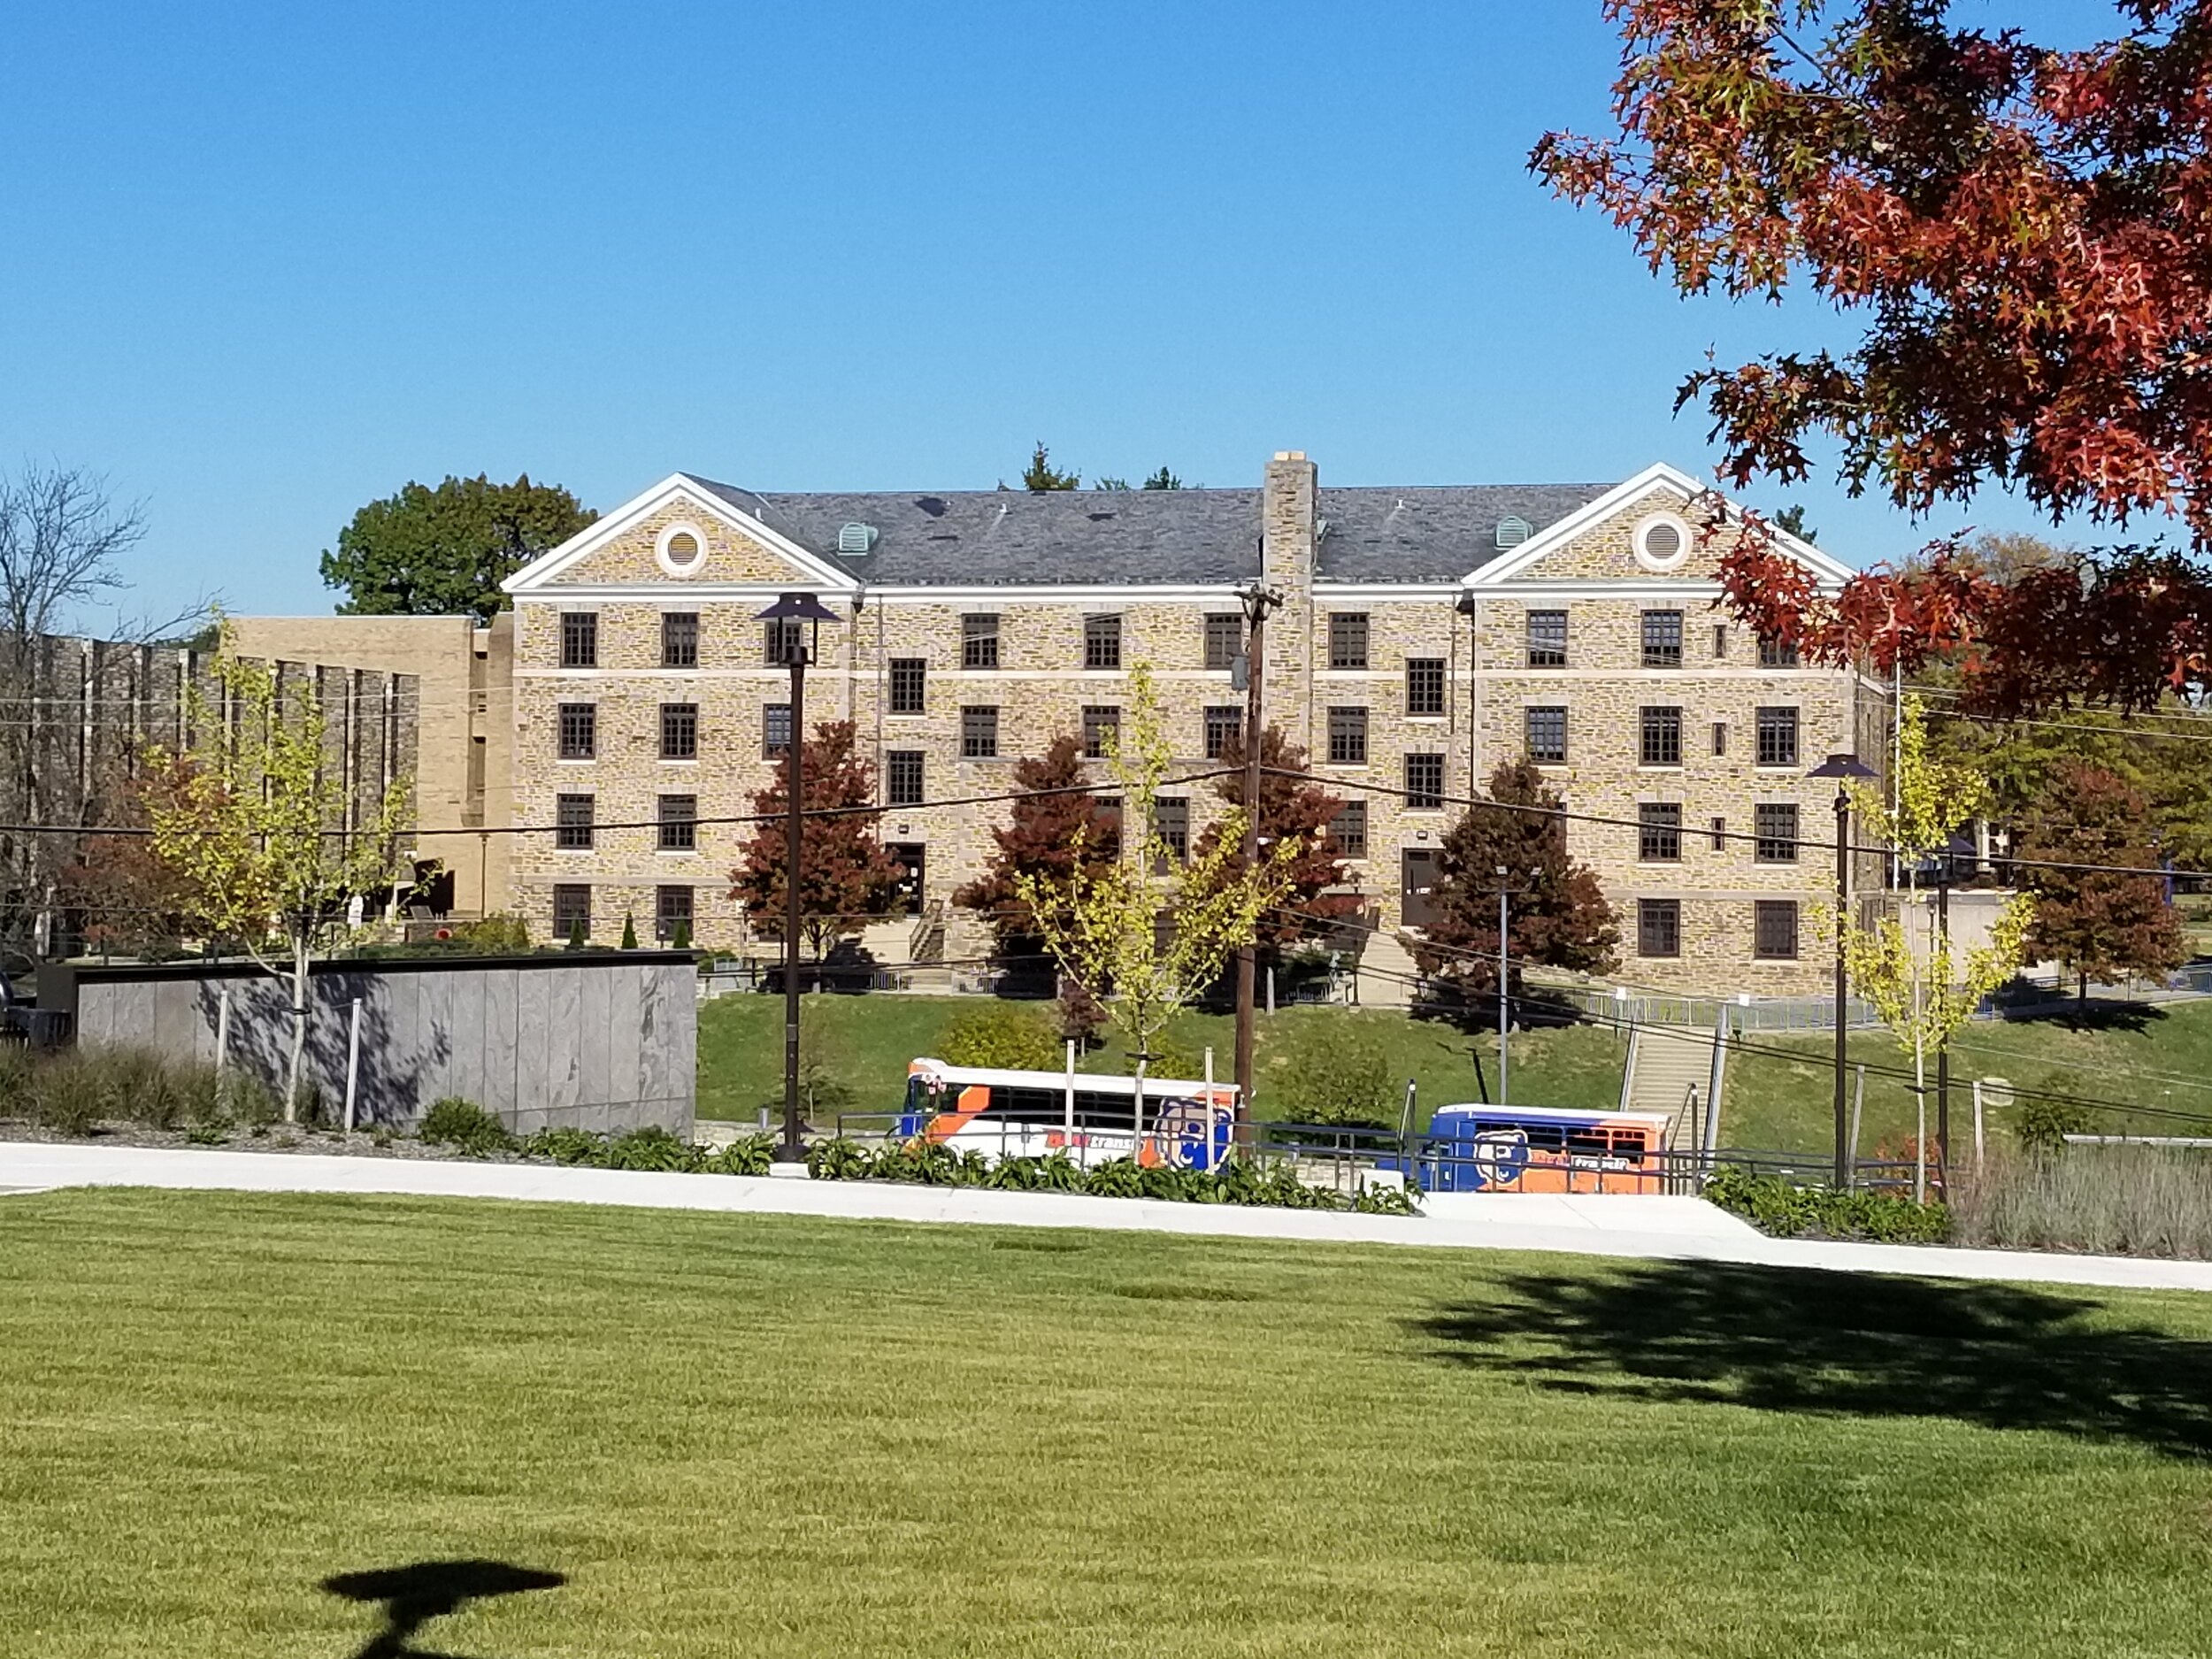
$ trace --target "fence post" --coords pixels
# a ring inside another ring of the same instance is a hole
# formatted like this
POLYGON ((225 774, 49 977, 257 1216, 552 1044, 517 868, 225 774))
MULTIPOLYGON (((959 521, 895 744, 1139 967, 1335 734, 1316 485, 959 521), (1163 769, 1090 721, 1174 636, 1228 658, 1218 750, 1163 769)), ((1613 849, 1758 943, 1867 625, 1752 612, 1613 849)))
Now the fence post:
POLYGON ((354 1131, 357 1120, 357 1102, 362 999, 357 995, 351 1000, 343 1119, 344 1133, 349 1134, 354 1131))
POLYGON ((1065 1041, 1065 1077, 1064 1098, 1064 1137, 1071 1155, 1074 1155, 1075 1110, 1076 1041, 1070 1039, 1065 1041))
POLYGON ((1853 1102, 1851 1110, 1847 1170, 1848 1187, 1855 1187, 1866 1073, 1864 1064, 1861 1064, 1856 1068, 1853 1102))
POLYGON ((1980 1079, 1974 1079, 1971 1085, 1976 1174, 1978 1178, 1982 1173, 1985 1153, 1984 1102, 1982 1084, 1980 1079))

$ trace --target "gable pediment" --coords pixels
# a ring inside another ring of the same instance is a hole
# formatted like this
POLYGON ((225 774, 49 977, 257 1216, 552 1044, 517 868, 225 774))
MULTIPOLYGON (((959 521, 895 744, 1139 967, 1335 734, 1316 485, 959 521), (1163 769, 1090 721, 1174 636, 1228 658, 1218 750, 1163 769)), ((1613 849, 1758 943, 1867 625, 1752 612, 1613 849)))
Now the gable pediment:
POLYGON ((632 501, 517 572, 503 585, 509 593, 557 592, 567 588, 703 586, 852 589, 860 584, 849 573, 677 475, 632 501))

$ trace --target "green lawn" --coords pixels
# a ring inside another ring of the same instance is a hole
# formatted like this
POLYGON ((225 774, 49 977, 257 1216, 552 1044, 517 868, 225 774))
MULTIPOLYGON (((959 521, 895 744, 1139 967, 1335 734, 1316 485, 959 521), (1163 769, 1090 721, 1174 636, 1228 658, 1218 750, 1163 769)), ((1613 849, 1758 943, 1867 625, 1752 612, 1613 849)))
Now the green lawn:
POLYGON ((320 1589, 331 1577, 468 1559, 548 1574, 547 1585, 424 1621, 404 1651, 505 1659, 863 1655, 1513 1655, 1519 1659, 2186 1655, 2200 1652, 2212 1602, 2212 1298, 2049 1294, 1729 1267, 818 1222, 488 1203, 85 1192, 0 1201, 0 1647, 36 1659, 285 1659, 396 1655, 376 1608, 320 1589))
MULTIPOLYGON (((2107 1114, 2103 1126, 2153 1133, 2212 1133, 2212 1002, 2141 1010, 2138 1019, 2078 1029, 2062 1019, 1974 1024, 1961 1036, 1954 1056, 1954 1146, 1970 1145, 1970 1078, 2002 1076, 2016 1085, 2206 1117, 2200 1125, 2147 1115, 2107 1114)), ((935 1051, 944 1026, 972 998, 812 995, 803 1021, 810 1050, 853 1096, 856 1110, 889 1108, 901 1099, 909 1060, 935 1051)), ((1724 1097, 1723 1139, 1732 1145, 1799 1152, 1826 1151, 1832 1137, 1832 1039, 1756 1033, 1731 1061, 1724 1097)), ((1391 1059, 1393 1076, 1416 1079, 1422 1117, 1444 1102, 1479 1100, 1475 1059, 1495 1090, 1496 1037, 1382 1010, 1301 1007, 1259 1018, 1260 1113, 1273 1114, 1265 1083, 1313 1026, 1362 1025, 1377 1034, 1391 1059)), ((776 997, 733 995, 701 1006, 699 1098, 702 1117, 752 1119, 761 1105, 780 1102, 782 1002, 776 997)), ((1624 1046, 1609 1029, 1578 1027, 1516 1033, 1512 1042, 1513 1096, 1517 1102, 1569 1107, 1607 1107, 1617 1102, 1624 1046)), ((1899 1143, 1913 1131, 1913 1101, 1906 1080, 1869 1074, 1861 1151, 1899 1143)), ((1213 1046, 1218 1076, 1232 1074, 1233 1023, 1226 1016, 1185 1015, 1171 1034, 1189 1050, 1213 1046)), ((1851 1038, 1851 1058, 1875 1067, 1909 1067, 1886 1033, 1863 1031, 1851 1038)), ((1085 1070, 1121 1070, 1120 1045, 1113 1042, 1083 1060, 1085 1070)))

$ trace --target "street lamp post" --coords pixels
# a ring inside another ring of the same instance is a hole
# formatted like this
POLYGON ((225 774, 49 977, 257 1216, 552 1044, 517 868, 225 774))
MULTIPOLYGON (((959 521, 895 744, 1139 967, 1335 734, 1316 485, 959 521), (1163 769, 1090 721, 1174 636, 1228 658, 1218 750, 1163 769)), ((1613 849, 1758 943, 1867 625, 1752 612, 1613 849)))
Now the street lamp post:
POLYGON ((787 787, 786 910, 784 937, 785 1041, 784 1069, 784 1138, 772 1156, 780 1163, 802 1163, 805 1158, 799 1106, 800 1041, 799 941, 801 915, 800 859, 803 828, 802 736, 804 715, 804 671, 818 642, 820 622, 838 620, 837 615, 804 592, 786 592, 758 618, 773 628, 773 645, 788 667, 790 680, 789 728, 787 733, 787 787))
POLYGON ((1835 1025, 1833 1066, 1834 1152, 1833 1181, 1839 1191, 1851 1186, 1854 1176, 1847 1118, 1847 987, 1845 933, 1849 898, 1849 781, 1871 780, 1878 775, 1853 753, 1832 753, 1808 775, 1836 781, 1835 814, 1836 896, 1834 986, 1835 1025))
MULTIPOLYGON (((1256 580, 1239 592, 1248 628, 1246 649, 1232 669, 1232 686, 1240 679, 1248 696, 1243 737, 1245 765, 1244 800, 1246 813, 1242 855, 1247 872, 1256 872, 1262 839, 1260 820, 1264 672, 1264 630, 1267 613, 1281 603, 1281 595, 1256 580)), ((1256 1012, 1256 944, 1248 941, 1238 950, 1233 1065, 1237 1094, 1233 1141, 1241 1150, 1248 1144, 1250 1101, 1253 1087, 1256 1012)))

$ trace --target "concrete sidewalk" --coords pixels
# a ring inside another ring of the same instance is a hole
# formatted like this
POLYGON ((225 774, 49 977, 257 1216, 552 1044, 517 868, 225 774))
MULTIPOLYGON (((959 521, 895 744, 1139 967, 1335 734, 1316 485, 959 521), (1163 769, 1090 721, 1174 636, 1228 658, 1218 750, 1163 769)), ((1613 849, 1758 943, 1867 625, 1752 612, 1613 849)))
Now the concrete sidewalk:
POLYGON ((1672 1197, 1437 1194, 1417 1218, 880 1184, 607 1171, 528 1164, 0 1142, 0 1192, 97 1186, 187 1189, 503 1199, 898 1222, 1095 1229, 1312 1242, 1560 1252, 1613 1257, 1686 1260, 2128 1288, 2212 1290, 2212 1263, 1771 1240, 1701 1200, 1672 1197))

